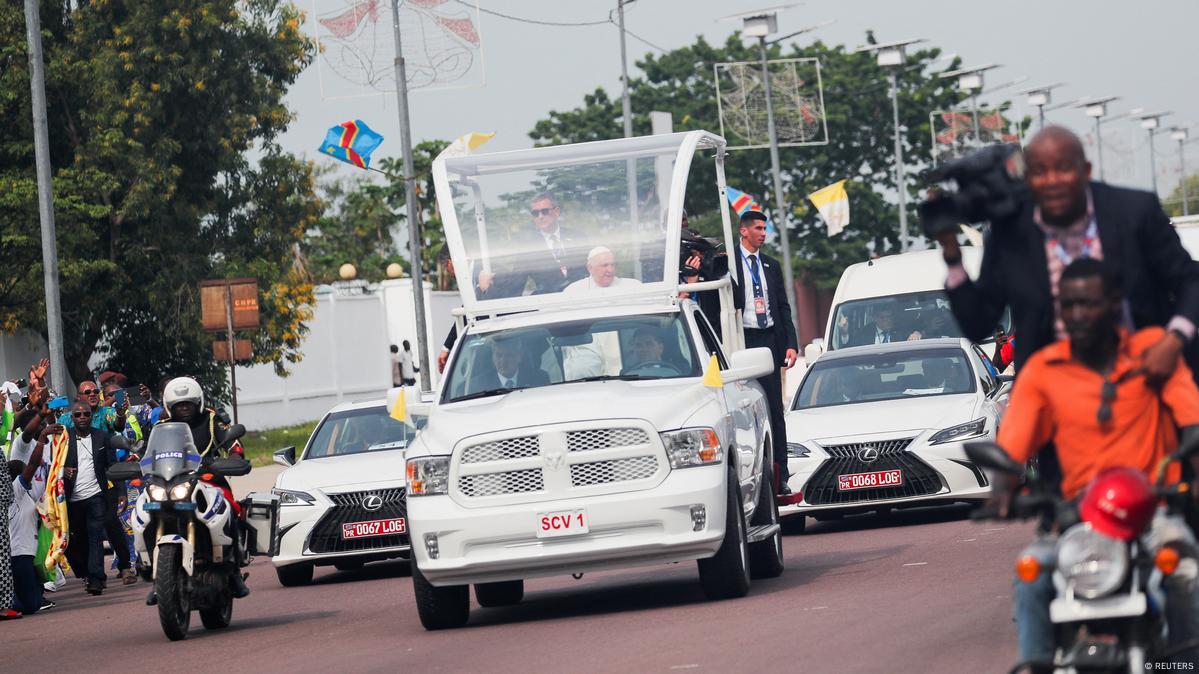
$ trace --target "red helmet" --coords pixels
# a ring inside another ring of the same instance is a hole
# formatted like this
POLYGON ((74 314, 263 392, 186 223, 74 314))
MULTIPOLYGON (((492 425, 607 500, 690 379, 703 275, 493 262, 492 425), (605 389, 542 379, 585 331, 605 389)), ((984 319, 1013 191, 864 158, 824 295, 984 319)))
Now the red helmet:
POLYGON ((1143 473, 1127 466, 1103 469, 1088 485, 1079 506, 1080 517, 1096 530, 1108 536, 1123 540, 1132 540, 1146 528, 1154 515, 1157 503, 1153 487, 1143 473))

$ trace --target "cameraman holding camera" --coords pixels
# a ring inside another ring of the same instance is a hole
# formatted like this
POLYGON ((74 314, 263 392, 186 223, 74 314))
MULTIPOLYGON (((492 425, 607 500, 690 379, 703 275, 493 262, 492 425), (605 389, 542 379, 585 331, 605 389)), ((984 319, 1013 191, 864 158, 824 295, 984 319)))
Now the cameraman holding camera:
POLYGON ((1107 261, 1122 277, 1125 328, 1138 329, 1152 325, 1167 326, 1166 334, 1143 353, 1142 370, 1150 383, 1162 383, 1173 371, 1184 348, 1193 341, 1199 320, 1199 268, 1184 248, 1155 194, 1091 182, 1091 167, 1078 136, 1063 127, 1048 127, 1036 135, 1024 150, 1024 176, 1020 183, 1018 159, 1011 147, 993 146, 941 168, 933 179, 955 178, 960 193, 935 197, 921 206, 921 218, 927 235, 939 241, 949 271, 946 285, 954 315, 965 336, 977 342, 991 336, 1005 307, 1011 308, 1017 373, 1030 356, 1048 344, 1067 337, 1056 301, 1061 273, 1072 260, 1088 257, 1107 261), (957 223, 990 220, 979 278, 972 281, 962 266, 957 223))

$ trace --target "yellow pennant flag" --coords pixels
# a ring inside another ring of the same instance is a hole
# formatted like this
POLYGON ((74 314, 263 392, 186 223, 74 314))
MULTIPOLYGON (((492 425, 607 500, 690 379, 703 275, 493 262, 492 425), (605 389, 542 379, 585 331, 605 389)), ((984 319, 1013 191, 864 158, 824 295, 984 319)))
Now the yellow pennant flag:
POLYGON ((810 194, 808 198, 814 204, 826 223, 829 237, 834 236, 842 232, 850 222, 850 214, 848 196, 845 187, 845 179, 835 183, 810 194))
POLYGON ((711 357, 703 377, 703 386, 711 388, 722 388, 724 384, 720 372, 719 362, 714 352, 711 357))
POLYGON ((471 132, 457 138, 440 153, 437 158, 463 157, 468 155, 495 136, 495 132, 487 133, 471 132))
POLYGON ((406 409, 405 391, 403 387, 400 387, 395 401, 390 410, 390 417, 405 424, 409 423, 409 421, 406 409))

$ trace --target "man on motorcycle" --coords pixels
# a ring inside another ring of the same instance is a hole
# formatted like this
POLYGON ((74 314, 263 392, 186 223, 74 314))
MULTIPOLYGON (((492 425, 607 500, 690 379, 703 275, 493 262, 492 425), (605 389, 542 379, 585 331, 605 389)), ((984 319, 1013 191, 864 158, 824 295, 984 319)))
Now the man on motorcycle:
MULTIPOLYGON (((1061 274, 1058 302, 1068 338, 1044 348, 1028 360, 1015 387, 997 439, 1016 462, 1023 464, 1048 441, 1056 445, 1062 471, 1062 494, 1073 500, 1102 469, 1128 466, 1154 479, 1158 464, 1178 447, 1178 428, 1199 425, 1199 394, 1189 368, 1180 359, 1172 375, 1157 388, 1146 382, 1142 369, 1142 355, 1163 337, 1164 329, 1152 326, 1130 334, 1125 327, 1125 304, 1114 270, 1101 261, 1085 258, 1073 261, 1061 274)), ((1199 572, 1194 535, 1180 517, 1160 515, 1153 522, 1148 539, 1159 545, 1167 542, 1177 547, 1185 562, 1163 582, 1167 598, 1166 616, 1171 644, 1181 644, 1199 636, 1199 572)), ((1022 662, 1052 663, 1054 655, 1054 629, 1048 608, 1056 593, 1051 574, 1045 573, 1030 583, 1016 581, 1014 607, 1022 662)), ((1005 474, 997 477, 993 504, 1001 517, 1007 517, 1019 478, 1005 474)), ((1193 658, 1197 648, 1183 654, 1193 658)))
MULTIPOLYGON (((220 457, 226 438, 224 424, 220 423, 217 412, 204 406, 203 392, 198 382, 190 377, 178 377, 167 383, 163 393, 163 403, 171 420, 186 423, 190 428, 195 446, 200 453, 202 463, 207 464, 220 457)), ((244 541, 242 537, 241 508, 234 496, 228 480, 223 475, 217 475, 207 482, 221 489, 235 514, 231 519, 233 546, 239 567, 245 559, 244 541)), ((244 598, 250 591, 241 573, 234 573, 231 577, 231 590, 235 598, 244 598)))

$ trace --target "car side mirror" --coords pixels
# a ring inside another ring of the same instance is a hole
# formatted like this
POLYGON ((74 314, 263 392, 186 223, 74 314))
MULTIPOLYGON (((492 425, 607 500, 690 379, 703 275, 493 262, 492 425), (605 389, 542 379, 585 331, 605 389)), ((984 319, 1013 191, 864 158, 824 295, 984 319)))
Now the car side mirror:
POLYGON ((247 460, 243 458, 235 456, 217 458, 208 466, 214 471, 222 475, 229 477, 243 476, 247 474, 251 471, 251 463, 247 460))
POLYGON ((1014 383, 1015 376, 1013 375, 1000 374, 996 378, 1001 385, 1006 384, 1010 384, 1014 383))
POLYGON ((815 339, 804 348, 804 358, 806 363, 810 365, 825 352, 824 343, 822 339, 815 339))
POLYGON ((1012 459, 1004 449, 996 443, 991 441, 974 441, 963 443, 964 450, 969 460, 978 466, 1005 473, 1016 475, 1021 475, 1024 471, 1024 467, 1012 459))
POLYGON ((117 482, 126 481, 136 479, 142 477, 142 470, 140 464, 135 461, 124 461, 115 464, 109 467, 106 473, 107 478, 112 481, 117 482))
POLYGON ((730 365, 729 369, 722 371, 721 376, 725 382, 740 381, 759 378, 770 374, 775 368, 773 353, 766 347, 756 347, 758 348, 743 349, 733 352, 730 357, 730 365))
POLYGON ((290 446, 273 452, 272 456, 274 463, 286 467, 294 466, 296 462, 296 447, 290 446))

